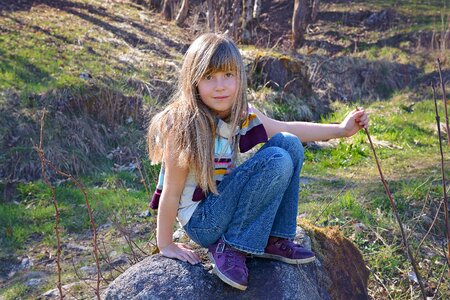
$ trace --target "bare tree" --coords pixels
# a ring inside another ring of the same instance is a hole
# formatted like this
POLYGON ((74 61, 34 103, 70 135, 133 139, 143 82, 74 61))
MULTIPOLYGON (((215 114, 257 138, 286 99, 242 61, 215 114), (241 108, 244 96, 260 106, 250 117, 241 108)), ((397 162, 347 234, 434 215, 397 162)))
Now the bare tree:
POLYGON ((315 21, 319 12, 319 8, 320 0, 294 0, 294 8, 292 20, 292 28, 293 48, 295 49, 303 45, 304 39, 304 33, 308 24, 315 21))
POLYGON ((174 8, 173 1, 175 0, 164 0, 162 12, 165 19, 165 20, 169 21, 172 20, 173 8, 174 8))
POLYGON ((243 0, 243 6, 244 10, 242 16, 242 33, 241 38, 243 41, 247 41, 251 39, 251 29, 250 27, 253 15, 253 1, 251 0, 243 0))
POLYGON ((207 0, 207 25, 210 32, 215 32, 215 24, 214 20, 215 10, 215 4, 213 0, 207 0))
POLYGON ((317 19, 318 11, 319 13, 320 0, 312 0, 311 11, 311 22, 315 22, 317 19))
POLYGON ((258 22, 259 22, 259 18, 261 13, 261 0, 255 0, 254 4, 253 13, 253 19, 254 19, 258 22))
POLYGON ((230 32, 234 39, 237 40, 238 36, 239 18, 240 20, 241 12, 241 0, 233 0, 232 9, 232 20, 230 28, 230 32))
POLYGON ((182 3, 181 8, 176 18, 176 25, 181 26, 182 26, 188 15, 189 5, 189 0, 183 0, 182 3))

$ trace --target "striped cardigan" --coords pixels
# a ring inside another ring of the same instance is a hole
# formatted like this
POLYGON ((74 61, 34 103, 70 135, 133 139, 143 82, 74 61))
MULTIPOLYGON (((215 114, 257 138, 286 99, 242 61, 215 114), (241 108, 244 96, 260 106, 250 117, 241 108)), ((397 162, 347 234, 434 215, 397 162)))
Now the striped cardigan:
MULTIPOLYGON (((214 143, 214 179, 218 185, 225 175, 230 173, 236 166, 236 162, 234 161, 233 148, 228 142, 228 138, 231 134, 230 125, 226 123, 221 119, 217 119, 216 133, 214 143)), ((250 107, 247 117, 240 128, 236 129, 235 135, 239 135, 239 152, 244 153, 248 151, 258 144, 266 142, 268 138, 266 131, 262 123, 250 107)), ((177 219, 183 227, 186 224, 200 201, 204 199, 206 195, 202 189, 195 182, 195 174, 190 170, 181 196, 177 219)), ((150 203, 151 209, 157 209, 164 185, 164 179, 165 169, 162 165, 160 172, 157 186, 150 203)))

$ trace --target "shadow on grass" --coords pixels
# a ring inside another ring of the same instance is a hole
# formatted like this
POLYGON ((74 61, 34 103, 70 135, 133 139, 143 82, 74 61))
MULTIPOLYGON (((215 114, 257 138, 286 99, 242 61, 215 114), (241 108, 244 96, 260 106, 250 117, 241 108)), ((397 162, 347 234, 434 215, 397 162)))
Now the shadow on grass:
MULTIPOLYGON (((35 64, 30 62, 27 58, 17 55, 9 55, 0 49, 0 73, 5 74, 11 74, 8 76, 2 76, 2 81, 8 86, 18 86, 25 87, 29 85, 41 84, 52 79, 52 76, 47 72, 35 64)), ((2 85, 0 82, 0 89, 2 85)))

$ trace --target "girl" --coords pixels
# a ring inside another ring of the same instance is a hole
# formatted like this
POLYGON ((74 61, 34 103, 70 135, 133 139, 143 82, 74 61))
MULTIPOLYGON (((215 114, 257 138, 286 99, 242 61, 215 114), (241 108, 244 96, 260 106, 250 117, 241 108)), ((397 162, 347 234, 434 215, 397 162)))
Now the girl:
POLYGON ((177 218, 191 239, 203 247, 208 247, 208 253, 214 266, 213 272, 222 280, 237 289, 246 290, 248 282, 248 271, 245 263, 246 254, 278 260, 291 264, 312 262, 315 258, 314 254, 291 241, 295 237, 300 174, 304 155, 300 140, 304 142, 351 136, 369 123, 367 114, 361 109, 350 112, 341 124, 319 124, 304 122, 283 122, 274 120, 248 105, 246 97, 246 75, 242 59, 236 45, 228 38, 222 35, 209 33, 201 36, 194 41, 185 54, 178 85, 178 89, 169 105, 152 119, 148 132, 149 155, 152 163, 162 163, 158 184, 151 203, 152 209, 159 206, 157 221, 157 243, 162 255, 195 264, 200 262, 199 256, 183 244, 172 242, 173 224, 177 218), (246 152, 259 143, 266 143, 255 155, 240 165, 236 167, 237 152, 246 152))

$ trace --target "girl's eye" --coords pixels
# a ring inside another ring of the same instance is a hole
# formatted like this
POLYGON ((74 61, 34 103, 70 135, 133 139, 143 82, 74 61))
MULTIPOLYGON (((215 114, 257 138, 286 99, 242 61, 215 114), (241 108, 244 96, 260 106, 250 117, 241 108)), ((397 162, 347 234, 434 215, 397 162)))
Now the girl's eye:
POLYGON ((235 75, 233 73, 229 72, 224 75, 228 78, 231 78, 235 75))
POLYGON ((208 74, 210 75, 206 75, 204 78, 204 79, 209 80, 213 79, 212 78, 212 75, 208 74))

